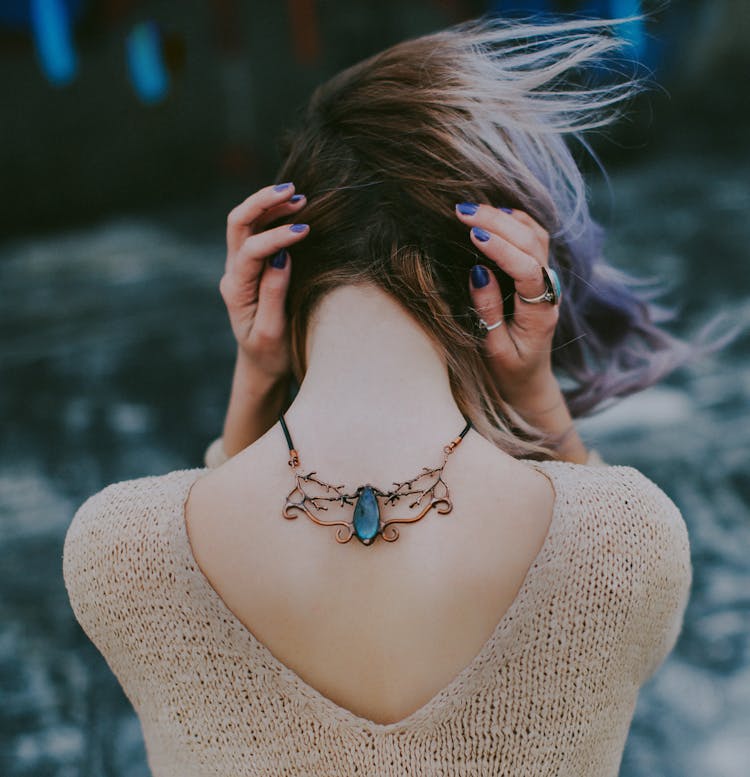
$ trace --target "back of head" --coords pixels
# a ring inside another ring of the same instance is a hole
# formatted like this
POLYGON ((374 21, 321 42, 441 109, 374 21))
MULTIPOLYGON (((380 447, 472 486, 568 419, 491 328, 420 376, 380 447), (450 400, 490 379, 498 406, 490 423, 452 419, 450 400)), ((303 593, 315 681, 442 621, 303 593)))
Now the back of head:
MULTIPOLYGON (((557 270, 564 292, 552 353, 553 364, 573 380, 565 395, 574 418, 590 411, 610 397, 626 395, 654 383, 697 352, 656 326, 665 316, 628 286, 629 277, 602 261, 602 232, 590 217, 582 178, 565 139, 612 120, 613 107, 635 92, 635 82, 625 79, 616 84, 587 86, 580 83, 584 68, 622 45, 607 22, 592 20, 538 24, 485 19, 401 43, 336 75, 314 92, 297 131, 290 138, 279 180, 290 180, 309 198, 304 213, 312 231, 296 248, 286 308, 292 327, 292 354, 295 376, 305 375, 305 335, 312 310, 328 291, 345 284, 374 283, 396 298, 416 319, 446 356, 455 401, 480 432, 515 456, 554 457, 554 440, 525 423, 499 394, 486 362, 468 287, 469 269, 480 260, 454 212, 456 203, 467 200, 520 209, 532 215, 550 234, 550 266, 557 270)), ((513 281, 499 268, 493 267, 505 300, 505 315, 512 315, 513 281)))

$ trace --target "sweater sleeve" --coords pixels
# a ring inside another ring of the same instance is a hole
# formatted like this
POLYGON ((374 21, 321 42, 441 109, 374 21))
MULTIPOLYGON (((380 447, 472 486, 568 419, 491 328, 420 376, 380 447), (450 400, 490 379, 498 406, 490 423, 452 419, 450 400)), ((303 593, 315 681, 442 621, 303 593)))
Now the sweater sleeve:
POLYGON ((208 447, 204 455, 204 462, 206 467, 210 469, 216 468, 225 463, 230 458, 226 453, 223 447, 223 438, 219 437, 212 442, 208 447))
POLYGON ((154 685, 148 673, 158 658, 158 635, 163 633, 165 618, 170 616, 166 592, 174 588, 174 576, 165 544, 170 535, 166 522, 173 513, 181 508, 185 482, 192 482, 204 470, 183 470, 161 476, 148 477, 112 484, 87 499, 75 513, 64 538, 62 565, 63 578, 73 612, 82 629, 102 655, 137 712, 154 685))
MULTIPOLYGON (((137 659, 139 644, 137 608, 133 606, 140 580, 133 572, 129 559, 138 558, 124 539, 123 526, 130 517, 127 513, 118 515, 116 509, 124 504, 122 484, 113 484, 87 499, 74 515, 64 539, 62 566, 63 577, 72 610, 81 628, 102 655, 118 679, 140 673, 137 659)), ((137 711, 142 700, 138 689, 145 687, 143 683, 128 686, 126 694, 137 711)))
POLYGON ((640 505, 638 523, 632 527, 633 534, 637 537, 639 552, 634 555, 637 603, 631 615, 629 630, 636 662, 635 672, 638 683, 642 684, 651 678, 674 648, 682 629, 693 577, 688 533, 685 522, 679 509, 669 496, 647 477, 629 466, 628 471, 633 473, 630 495, 633 502, 640 505))

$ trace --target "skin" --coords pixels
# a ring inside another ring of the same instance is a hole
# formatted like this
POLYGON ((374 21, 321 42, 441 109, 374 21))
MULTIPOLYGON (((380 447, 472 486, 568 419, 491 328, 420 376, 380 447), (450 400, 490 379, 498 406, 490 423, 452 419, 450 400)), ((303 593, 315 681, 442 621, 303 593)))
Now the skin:
MULTIPOLYGON (((224 432, 229 461, 197 479, 185 503, 185 524, 197 564, 231 612, 284 664, 337 705, 378 723, 401 721, 432 697, 473 660, 515 598, 550 528, 556 496, 548 477, 498 448, 472 428, 450 457, 445 474, 455 508, 449 517, 432 513, 414 526, 402 526, 400 540, 366 547, 354 538, 344 547, 307 517, 280 520, 281 495, 289 494, 291 476, 277 414, 283 409, 304 473, 321 466, 320 477, 353 487, 368 482, 385 487, 438 461, 444 445, 455 438, 465 422, 451 390, 449 372, 443 357, 410 312, 376 285, 342 285, 325 295, 311 319, 306 344, 307 369, 293 403, 284 409, 290 369, 283 301, 293 267, 294 246, 308 231, 295 232, 287 225, 264 231, 267 220, 288 213, 290 224, 303 220, 304 199, 292 204, 293 186, 279 191, 267 186, 233 210, 228 221, 228 257, 221 287, 237 342, 237 366, 224 432), (287 247, 291 256, 282 270, 270 266, 266 258, 287 247)), ((518 319, 492 331, 487 339, 488 355, 502 384, 528 416, 538 413, 552 429, 573 426, 549 366, 554 312, 549 305, 532 305, 522 312, 520 302, 518 319)), ((469 240, 471 227, 481 225, 493 234, 487 242, 475 241, 476 249, 516 273, 521 294, 538 295, 543 284, 532 263, 544 261, 545 237, 519 214, 507 219, 485 206, 465 221, 469 240)), ((503 309, 496 286, 471 291, 477 310, 492 323, 503 309)), ((352 509, 330 504, 324 519, 350 519, 352 509)), ((571 447, 571 460, 585 460, 585 449, 571 447)), ((392 508, 397 516, 406 504, 392 508)))
MULTIPOLYGON (((292 182, 282 188, 267 186, 251 195, 231 211, 227 220, 227 259, 220 287, 238 347, 231 393, 223 431, 223 446, 231 457, 261 437, 276 421, 285 404, 291 372, 288 330, 284 312, 285 296, 291 274, 293 245, 309 235, 309 227, 297 232, 290 228, 306 202, 304 195, 296 202, 291 201, 296 192, 292 182), (288 249, 286 266, 280 269, 271 266, 267 258, 282 249, 288 249), (269 221, 288 215, 290 222, 270 230, 262 229, 269 221)), ((559 313, 559 306, 525 303, 517 296, 535 297, 546 289, 539 267, 548 265, 549 235, 529 214, 516 210, 509 213, 481 203, 473 215, 462 214, 456 208, 455 217, 467 226, 468 239, 488 259, 514 278, 517 292, 514 317, 488 333, 485 341, 486 355, 503 397, 528 421, 551 433, 567 433, 558 454, 566 461, 585 464, 588 453, 575 428, 551 364, 551 344, 559 313), (477 227, 490 234, 489 240, 481 241, 473 228, 477 227)), ((503 302, 496 279, 490 272, 490 283, 476 290, 468 279, 472 301, 479 315, 491 324, 503 318, 503 302)), ((309 393, 311 376, 306 376, 297 399, 304 399, 309 393)), ((315 326, 313 321, 308 339, 308 365, 315 326)), ((336 314, 341 321, 343 315, 340 294, 336 314)), ((392 348, 399 349, 399 338, 395 338, 392 348)), ((326 365, 335 371, 338 364, 326 365)))

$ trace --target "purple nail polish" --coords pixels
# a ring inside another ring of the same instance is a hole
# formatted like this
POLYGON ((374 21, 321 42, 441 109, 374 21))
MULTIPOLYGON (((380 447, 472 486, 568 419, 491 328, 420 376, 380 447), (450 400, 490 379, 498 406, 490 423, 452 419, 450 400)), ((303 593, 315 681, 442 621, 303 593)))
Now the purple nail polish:
POLYGON ((500 206, 498 209, 503 212, 509 214, 511 214, 513 211, 510 207, 500 206))
POLYGON ((304 198, 304 194, 295 194, 290 198, 290 202, 292 203, 296 203, 300 201, 304 198))
POLYGON ((474 227, 471 231, 477 240, 481 242, 488 242, 491 236, 490 233, 485 230, 478 227, 474 227))
POLYGON ((474 288, 481 288, 485 286, 489 283, 489 274, 486 268, 482 265, 476 264, 471 269, 471 281, 474 288))
POLYGON ((308 225, 299 223, 300 224, 294 224, 289 227, 291 231, 296 232, 294 233, 299 233, 303 232, 308 229, 308 225))
POLYGON ((270 263, 274 268, 283 269, 286 264, 288 255, 286 249, 280 249, 273 257, 270 263))
POLYGON ((278 192, 286 189, 291 186, 291 182, 284 182, 286 183, 281 183, 274 186, 273 190, 278 192))
POLYGON ((475 203, 471 202, 461 202, 456 207, 460 214, 470 216, 474 215, 477 211, 479 206, 475 203))

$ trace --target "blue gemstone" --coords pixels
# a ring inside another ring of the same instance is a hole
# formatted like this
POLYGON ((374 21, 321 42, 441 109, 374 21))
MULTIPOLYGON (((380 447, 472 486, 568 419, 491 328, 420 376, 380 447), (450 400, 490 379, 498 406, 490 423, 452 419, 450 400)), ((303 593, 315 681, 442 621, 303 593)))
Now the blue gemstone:
POLYGON ((547 274, 553 286, 558 302, 562 300, 562 290, 560 281, 558 275, 554 269, 550 268, 544 268, 547 269, 547 274))
POLYGON ((364 540, 373 539, 378 533, 380 521, 379 510, 377 499, 371 486, 364 487, 358 499, 354 510, 353 523, 356 534, 360 540, 364 540))

